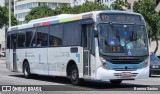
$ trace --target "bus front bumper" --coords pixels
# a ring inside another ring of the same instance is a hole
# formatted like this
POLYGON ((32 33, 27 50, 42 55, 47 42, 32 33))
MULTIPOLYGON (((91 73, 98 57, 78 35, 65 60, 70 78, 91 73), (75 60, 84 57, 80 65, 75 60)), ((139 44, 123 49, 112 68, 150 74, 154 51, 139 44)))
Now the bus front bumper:
POLYGON ((109 70, 102 68, 104 67, 99 67, 97 70, 96 78, 97 80, 108 81, 114 79, 130 80, 137 79, 145 79, 149 78, 149 67, 143 68, 144 69, 140 69, 133 71, 121 71, 109 70))

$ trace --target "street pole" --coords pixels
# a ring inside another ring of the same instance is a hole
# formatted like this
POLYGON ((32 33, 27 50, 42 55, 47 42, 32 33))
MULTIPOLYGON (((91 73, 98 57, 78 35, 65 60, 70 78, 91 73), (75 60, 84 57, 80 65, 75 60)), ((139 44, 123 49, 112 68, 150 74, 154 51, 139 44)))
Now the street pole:
POLYGON ((8 0, 9 6, 9 27, 11 27, 11 0, 8 0))

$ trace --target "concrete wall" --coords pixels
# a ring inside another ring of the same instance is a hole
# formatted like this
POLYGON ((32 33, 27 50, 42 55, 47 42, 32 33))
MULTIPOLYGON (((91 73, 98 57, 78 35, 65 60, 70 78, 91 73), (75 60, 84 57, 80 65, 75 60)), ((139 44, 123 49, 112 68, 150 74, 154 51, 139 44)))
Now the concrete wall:
MULTIPOLYGON (((154 51, 156 47, 156 41, 152 41, 149 46, 149 48, 150 52, 154 52, 154 51)), ((156 54, 158 56, 160 56, 160 42, 159 40, 159 45, 158 50, 156 54)))
MULTIPOLYGON (((5 29, 3 28, 1 29, 0 30, 0 40, 1 48, 5 48, 5 29)), ((5 0, 0 0, 0 6, 4 6, 5 4, 4 5, 5 0)), ((1 50, 1 49, 0 48, 0 50, 1 50)))
MULTIPOLYGON (((0 40, 1 48, 5 48, 5 28, 1 28, 3 29, 0 29, 0 40)), ((1 49, 0 48, 0 50, 1 50, 1 49)))

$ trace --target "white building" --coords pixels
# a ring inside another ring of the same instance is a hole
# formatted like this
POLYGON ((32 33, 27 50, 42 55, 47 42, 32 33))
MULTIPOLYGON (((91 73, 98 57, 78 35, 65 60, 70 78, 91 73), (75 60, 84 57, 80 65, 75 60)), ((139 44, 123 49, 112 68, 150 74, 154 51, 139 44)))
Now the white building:
POLYGON ((70 5, 70 0, 14 0, 14 14, 19 21, 21 25, 22 24, 26 22, 23 21, 25 20, 25 16, 30 12, 31 8, 33 8, 39 6, 46 5, 53 9, 57 7, 63 6, 66 5, 70 5))
POLYGON ((0 6, 4 6, 4 4, 5 0, 0 0, 0 6))

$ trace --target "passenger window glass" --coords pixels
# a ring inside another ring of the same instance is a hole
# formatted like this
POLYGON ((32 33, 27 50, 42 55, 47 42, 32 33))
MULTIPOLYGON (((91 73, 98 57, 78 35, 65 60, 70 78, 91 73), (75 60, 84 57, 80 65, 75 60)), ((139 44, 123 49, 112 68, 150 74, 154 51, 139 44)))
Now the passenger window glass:
POLYGON ((62 41, 63 29, 63 25, 61 24, 57 25, 55 25, 50 27, 49 40, 49 45, 52 46, 57 46, 62 45, 62 41))
POLYGON ((11 39, 10 41, 10 35, 8 35, 7 38, 7 48, 10 49, 10 43, 11 39))
POLYGON ((39 27, 37 30, 37 47, 46 46, 48 46, 48 37, 49 27, 39 27))
POLYGON ((26 36, 26 47, 35 47, 36 45, 36 28, 31 28, 33 29, 27 29, 26 36))
POLYGON ((32 39, 32 35, 33 35, 32 29, 28 29, 26 33, 26 47, 29 47, 32 39))
POLYGON ((25 30, 20 31, 18 31, 22 33, 18 33, 18 47, 25 47, 25 30))
POLYGON ((80 35, 81 37, 80 32, 80 28, 78 22, 71 22, 73 23, 68 23, 64 24, 64 30, 63 34, 64 32, 63 37, 63 45, 67 46, 70 45, 80 45, 80 35))

